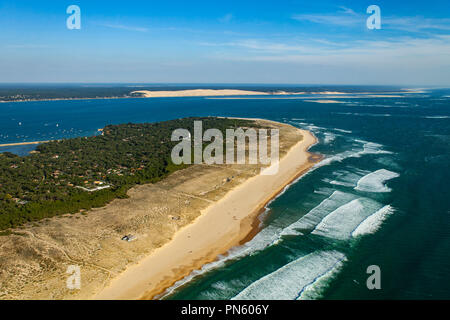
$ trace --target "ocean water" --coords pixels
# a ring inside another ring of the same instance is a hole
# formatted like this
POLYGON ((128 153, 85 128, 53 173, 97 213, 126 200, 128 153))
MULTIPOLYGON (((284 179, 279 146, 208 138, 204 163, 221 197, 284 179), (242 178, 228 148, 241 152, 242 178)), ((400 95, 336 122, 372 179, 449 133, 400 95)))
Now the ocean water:
MULTIPOLYGON (((450 90, 439 89, 417 94, 403 94, 399 97, 370 97, 356 94, 330 98, 340 103, 317 103, 304 97, 282 97, 266 99, 260 97, 240 99, 177 98, 0 103, 0 144, 27 141, 35 141, 93 135, 105 125, 132 122, 151 122, 191 116, 222 116, 267 118, 310 130, 319 138, 319 143, 310 150, 326 156, 310 172, 286 188, 284 192, 268 205, 261 232, 250 241, 180 281, 164 295, 166 299, 450 299, 450 90), (381 269, 381 290, 368 290, 366 268, 375 264, 381 269)), ((2 147, 0 150, 26 154, 33 146, 2 147)))

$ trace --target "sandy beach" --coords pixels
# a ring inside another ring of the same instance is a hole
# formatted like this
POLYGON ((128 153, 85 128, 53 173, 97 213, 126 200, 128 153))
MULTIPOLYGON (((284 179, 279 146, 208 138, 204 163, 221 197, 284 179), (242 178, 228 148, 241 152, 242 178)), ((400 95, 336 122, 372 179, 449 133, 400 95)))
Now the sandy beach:
POLYGON ((250 240, 259 230, 259 214, 264 211, 264 206, 289 183, 311 167, 319 157, 306 151, 316 140, 309 132, 300 130, 290 125, 271 121, 254 119, 256 123, 266 128, 276 128, 280 130, 280 170, 276 176, 260 176, 261 165, 244 164, 240 165, 194 165, 178 171, 154 184, 137 185, 128 191, 126 199, 116 199, 103 207, 60 216, 29 223, 20 228, 16 228, 3 235, 0 253, 0 299, 140 299, 155 299, 175 282, 206 263, 216 260, 218 255, 227 253, 230 248, 250 240), (68 278, 67 268, 73 265, 80 266, 82 284, 80 290, 71 290, 65 285, 68 278), (123 235, 133 235, 135 240, 131 242, 123 241, 123 235))
POLYGON ((1 147, 15 146, 28 145, 41 144, 51 142, 49 141, 32 141, 34 142, 30 142, 14 143, 4 144, 0 144, 0 148, 1 147))
POLYGON ((129 94, 141 95, 141 97, 149 98, 154 97, 191 97, 214 96, 225 96, 248 95, 267 95, 272 94, 267 92, 251 91, 244 90, 224 89, 196 89, 192 90, 186 90, 164 91, 150 91, 146 90, 134 91, 129 94))
MULTIPOLYGON (((80 97, 66 98, 34 98, 10 100, 0 100, 0 103, 31 102, 36 101, 67 101, 90 100, 103 100, 145 98, 181 97, 220 97, 224 99, 239 98, 239 96, 252 96, 254 98, 263 98, 265 99, 285 97, 307 95, 305 96, 330 97, 334 96, 337 98, 352 98, 352 94, 368 98, 385 97, 391 98, 402 97, 397 94, 416 94, 426 92, 412 89, 407 89, 403 92, 355 92, 323 91, 312 92, 304 91, 285 91, 281 90, 273 91, 260 91, 236 89, 191 89, 189 90, 173 90, 169 91, 157 90, 138 90, 132 91, 123 96, 80 97), (254 97, 256 96, 264 96, 262 97, 254 97)), ((244 97, 240 99, 245 99, 244 97)))
POLYGON ((111 282, 106 288, 93 297, 96 299, 151 299, 162 293, 169 287, 203 265, 213 261, 221 254, 225 254, 228 250, 246 240, 250 240, 252 232, 255 227, 255 221, 266 204, 290 183, 308 170, 314 163, 310 158, 311 154, 307 151, 317 140, 309 131, 299 130, 304 138, 295 144, 280 161, 280 166, 277 174, 271 176, 255 175, 229 192, 221 199, 205 208, 194 222, 184 227, 177 232, 173 239, 136 264, 128 268, 111 282))
POLYGON ((343 95, 347 93, 341 92, 332 92, 328 91, 320 92, 296 92, 276 91, 270 92, 256 91, 252 91, 236 89, 194 89, 192 90, 159 91, 140 90, 131 92, 130 95, 138 95, 144 98, 169 97, 209 97, 220 96, 224 97, 237 96, 254 96, 258 95, 262 96, 273 95, 277 96, 302 95, 308 94, 313 95, 343 95))

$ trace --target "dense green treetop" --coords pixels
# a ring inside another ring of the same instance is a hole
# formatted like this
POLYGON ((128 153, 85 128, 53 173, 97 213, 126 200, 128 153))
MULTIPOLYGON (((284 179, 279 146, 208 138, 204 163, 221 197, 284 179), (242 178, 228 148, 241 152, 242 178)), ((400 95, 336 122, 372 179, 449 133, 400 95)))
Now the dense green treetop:
POLYGON ((109 125, 104 128, 101 135, 54 141, 39 145, 36 150, 28 156, 22 157, 9 153, 0 154, 0 230, 18 226, 24 223, 60 214, 73 213, 104 205, 115 198, 125 197, 128 189, 137 184, 157 182, 172 172, 184 168, 185 165, 174 165, 170 159, 172 149, 177 142, 171 142, 172 132, 179 127, 193 132, 194 120, 203 120, 203 131, 214 127, 225 133, 225 129, 249 126, 256 127, 253 121, 209 117, 207 118, 186 118, 156 123, 109 125))

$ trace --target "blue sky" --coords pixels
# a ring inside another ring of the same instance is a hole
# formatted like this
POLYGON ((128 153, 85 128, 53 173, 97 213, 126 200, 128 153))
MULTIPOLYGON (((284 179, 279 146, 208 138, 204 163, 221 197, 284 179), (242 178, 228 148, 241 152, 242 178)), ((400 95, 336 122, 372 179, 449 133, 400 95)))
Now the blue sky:
POLYGON ((0 82, 97 82, 172 83, 266 83, 335 84, 450 85, 450 0, 409 1, 380 0, 336 1, 323 0, 223 1, 94 1, 13 1, 0 1, 0 82), (374 4, 381 8, 382 27, 379 31, 366 28, 367 7, 374 4), (81 30, 70 30, 66 28, 67 7, 74 4, 81 8, 81 30))

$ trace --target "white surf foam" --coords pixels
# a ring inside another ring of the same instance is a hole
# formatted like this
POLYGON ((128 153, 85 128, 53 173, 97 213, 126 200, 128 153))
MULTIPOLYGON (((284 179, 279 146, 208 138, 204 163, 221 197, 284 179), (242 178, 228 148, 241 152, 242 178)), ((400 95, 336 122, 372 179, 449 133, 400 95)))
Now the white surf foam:
POLYGON ((363 144, 363 149, 355 149, 342 152, 326 158, 314 165, 313 169, 328 165, 334 162, 341 162, 348 158, 358 158, 364 155, 375 154, 392 154, 392 152, 384 150, 382 145, 375 143, 362 140, 354 140, 355 142, 363 144))
MULTIPOLYGON (((319 213, 320 207, 304 216, 302 221, 298 223, 299 227, 296 227, 295 223, 284 229, 282 228, 270 225, 260 231, 252 240, 241 246, 233 248, 225 256, 219 256, 217 260, 211 263, 204 265, 201 269, 193 271, 190 275, 179 281, 166 291, 162 296, 170 295, 175 289, 190 281, 198 276, 206 273, 214 269, 224 266, 226 262, 256 253, 263 250, 269 246, 277 244, 281 240, 281 235, 296 234, 302 234, 294 229, 299 228, 305 228, 313 229, 321 220, 325 216, 344 203, 356 198, 357 196, 337 191, 331 195, 327 204, 323 204, 322 208, 326 210, 322 213, 319 213), (331 201, 337 201, 336 206, 327 210, 327 205, 331 206, 331 201), (312 217, 317 213, 318 218, 312 217)), ((392 153, 387 151, 382 150, 382 145, 377 144, 361 140, 356 140, 356 142, 363 144, 363 149, 355 151, 354 150, 345 152, 332 157, 331 162, 338 160, 341 161, 347 157, 359 157, 364 154, 383 153, 392 153)), ((310 170, 304 175, 300 177, 287 186, 279 196, 283 193, 304 176, 311 173, 314 170, 310 170)), ((324 190, 318 190, 314 193, 320 193, 324 190)), ((328 164, 324 163, 319 166, 328 164)))
POLYGON ((423 118, 430 119, 449 119, 450 117, 450 116, 427 116, 423 118))
POLYGON ((356 142, 363 143, 363 150, 361 154, 361 155, 368 154, 392 154, 392 152, 384 150, 383 149, 383 145, 377 143, 365 141, 366 140, 358 140, 357 138, 356 142))
MULTIPOLYGON (((260 252, 270 246, 275 245, 280 242, 282 236, 293 235, 301 235, 301 230, 309 230, 313 229, 327 217, 341 208, 342 209, 358 196, 338 191, 334 191, 330 197, 324 200, 317 206, 297 221, 285 228, 269 225, 263 229, 250 241, 240 246, 233 248, 225 256, 219 256, 216 261, 203 265, 201 269, 193 271, 190 275, 177 282, 165 292, 164 296, 170 295, 175 289, 189 282, 198 276, 224 266, 229 261, 234 260, 260 252)), ((346 232, 349 234, 359 226, 364 219, 363 217, 354 223, 346 226, 345 230, 340 232, 346 232)), ((369 222, 361 226, 359 232, 367 226, 369 222)), ((332 238, 336 232, 329 234, 332 238)), ((337 227, 342 229, 342 224, 337 227)), ((370 211, 366 216, 370 215, 370 211)), ((320 234, 317 230, 316 233, 320 234)))
POLYGON ((389 204, 380 209, 376 212, 367 218, 352 232, 352 237, 356 237, 368 234, 375 233, 379 229, 382 224, 387 218, 389 215, 393 214, 394 210, 389 204))
POLYGON ((326 216, 344 204, 356 198, 356 196, 352 194, 345 193, 340 191, 334 191, 332 195, 328 198, 324 200, 318 205, 298 220, 282 230, 280 237, 284 236, 297 235, 303 234, 298 230, 306 230, 315 228, 318 223, 326 216))
POLYGON ((392 179, 399 177, 399 174, 385 169, 380 169, 369 174, 361 178, 358 182, 354 190, 369 192, 389 192, 392 190, 386 186, 385 182, 392 179))
POLYGON ((329 183, 333 185, 337 185, 341 186, 350 187, 354 186, 354 184, 350 182, 348 182, 337 180, 333 180, 325 178, 325 179, 321 180, 327 183, 329 183))
MULTIPOLYGON (((240 246, 235 247, 229 250, 226 255, 220 255, 216 261, 203 265, 201 269, 195 270, 190 274, 176 283, 165 291, 161 296, 162 297, 168 296, 181 286, 189 282, 198 276, 223 266, 229 261, 247 256, 263 250, 267 247, 277 243, 280 238, 280 233, 284 230, 280 227, 269 225, 263 229, 250 241, 240 246)), ((266 215, 269 209, 270 204, 283 194, 293 185, 310 172, 307 173, 299 177, 289 184, 273 199, 265 205, 266 211, 262 214, 260 218, 266 215)))
POLYGON ((319 132, 321 130, 326 130, 326 128, 317 126, 313 124, 310 124, 305 127, 310 131, 315 132, 319 132))
POLYGON ((322 220, 311 233, 330 238, 344 240, 351 238, 353 231, 368 217, 381 208, 381 204, 373 200, 366 198, 360 198, 351 201, 341 206, 322 219, 322 220))
POLYGON ((314 192, 315 194, 326 195, 328 196, 332 194, 335 190, 331 188, 321 188, 317 190, 314 190, 314 192))
POLYGON ((351 134, 352 132, 353 131, 341 129, 337 128, 334 128, 334 130, 339 132, 351 134))
POLYGON ((352 169, 344 170, 340 170, 333 172, 333 176, 335 176, 335 178, 324 178, 322 181, 329 183, 333 185, 338 185, 348 187, 355 187, 357 183, 361 178, 362 176, 366 175, 370 172, 368 171, 362 170, 355 168, 350 168, 352 169))
POLYGON ((336 135, 332 133, 328 132, 325 132, 324 135, 324 142, 325 144, 329 144, 330 143, 336 139, 336 135))
POLYGON ((361 116, 379 117, 390 117, 393 115, 391 114, 383 114, 365 113, 360 113, 342 112, 335 112, 335 114, 344 115, 361 116))
POLYGON ((248 284, 248 279, 244 277, 243 279, 233 279, 224 281, 220 280, 211 284, 209 288, 207 288, 200 293, 199 299, 204 300, 217 300, 223 299, 224 296, 233 297, 236 293, 236 288, 242 288, 247 282, 248 284))
POLYGON ((258 233, 252 240, 240 246, 230 249, 226 255, 220 255, 216 261, 203 265, 201 269, 195 270, 190 274, 184 278, 178 281, 172 286, 166 290, 162 297, 169 295, 181 286, 189 282, 198 276, 206 273, 210 271, 224 266, 226 262, 247 256, 255 253, 261 251, 272 244, 277 240, 282 229, 280 228, 269 225, 258 233))
MULTIPOLYGON (((290 123, 303 127, 305 129, 315 133, 326 130, 328 130, 327 128, 314 125, 313 123, 309 123, 300 121, 290 121, 290 123)), ((306 120, 304 119, 303 119, 301 120, 306 120)))
POLYGON ((366 107, 386 108, 407 108, 408 106, 407 104, 403 103, 401 103, 395 102, 394 105, 387 105, 373 104, 369 104, 363 105, 366 107))
POLYGON ((296 300, 311 300, 320 298, 330 282, 339 272, 345 260, 339 262, 335 264, 336 265, 323 275, 319 277, 312 283, 304 288, 302 293, 296 300))
POLYGON ((292 300, 301 299, 306 288, 309 291, 322 280, 323 282, 324 277, 332 271, 340 268, 345 260, 345 255, 337 251, 318 251, 302 257, 261 278, 250 285, 233 298, 233 300, 292 300))

